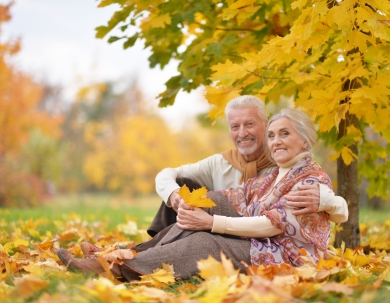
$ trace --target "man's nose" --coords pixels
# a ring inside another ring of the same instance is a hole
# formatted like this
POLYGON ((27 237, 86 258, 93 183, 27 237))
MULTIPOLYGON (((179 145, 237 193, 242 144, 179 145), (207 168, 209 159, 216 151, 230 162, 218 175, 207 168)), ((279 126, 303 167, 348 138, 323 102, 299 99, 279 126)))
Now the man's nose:
POLYGON ((239 130, 239 135, 240 137, 244 137, 248 134, 247 129, 243 126, 241 126, 239 130))

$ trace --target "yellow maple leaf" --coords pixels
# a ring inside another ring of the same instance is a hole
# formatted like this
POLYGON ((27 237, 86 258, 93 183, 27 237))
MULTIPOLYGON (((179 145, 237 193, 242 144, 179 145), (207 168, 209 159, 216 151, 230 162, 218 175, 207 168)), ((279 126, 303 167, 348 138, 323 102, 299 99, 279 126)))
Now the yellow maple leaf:
POLYGON ((237 79, 242 78, 248 73, 242 65, 234 63, 227 59, 225 63, 220 63, 216 65, 213 66, 212 69, 214 72, 211 77, 212 82, 213 81, 219 81, 219 85, 224 85, 229 86, 233 84, 237 79))
MULTIPOLYGON (((348 277, 339 283, 337 287, 342 289, 344 287, 341 285, 358 285, 360 282, 358 277, 356 276, 351 276, 349 277, 348 277)), ((344 293, 347 295, 352 293, 347 292, 349 293, 344 293)))
POLYGON ((317 270, 316 269, 313 265, 307 264, 305 264, 296 268, 297 276, 304 280, 310 280, 315 278, 317 274, 317 270))
POLYGON ((361 266, 362 267, 374 261, 372 257, 371 256, 361 255, 357 255, 356 257, 356 261, 357 265, 361 266))
POLYGON ((209 255, 208 259, 204 260, 201 260, 197 262, 198 269, 200 270, 200 275, 203 279, 207 279, 215 277, 219 277, 221 278, 226 277, 226 273, 224 267, 221 262, 218 261, 210 255, 209 255))
POLYGON ((140 284, 147 284, 153 286, 160 286, 161 283, 166 285, 167 284, 174 283, 175 279, 172 273, 164 269, 157 269, 151 274, 146 275, 142 275, 140 278, 141 278, 140 284))
POLYGON ((163 28, 167 25, 170 25, 171 23, 171 18, 169 14, 164 14, 160 15, 155 15, 151 16, 143 21, 143 23, 141 26, 142 29, 146 31, 147 31, 153 28, 163 28))
POLYGON ((132 250, 126 249, 115 249, 117 250, 113 250, 106 254, 102 255, 103 258, 109 262, 113 262, 117 261, 128 260, 133 259, 135 255, 132 250))
POLYGON ((19 245, 28 246, 29 244, 30 243, 26 240, 22 239, 16 239, 14 242, 14 244, 15 248, 19 246, 19 245))
POLYGON ((206 98, 210 104, 215 105, 215 107, 211 109, 208 115, 209 119, 216 119, 224 116, 224 109, 227 103, 232 99, 240 95, 240 90, 234 88, 229 86, 228 87, 224 86, 219 86, 218 88, 210 86, 206 87, 206 98))
POLYGON ((239 270, 234 268, 233 262, 225 256, 225 255, 221 250, 221 262, 224 268, 225 272, 228 277, 235 276, 236 276, 239 274, 239 270))
POLYGON ((344 146, 341 151, 341 156, 345 164, 348 165, 352 163, 354 159, 358 159, 357 155, 354 153, 353 153, 351 149, 346 146, 344 146))
POLYGON ((196 207, 210 208, 216 206, 216 205, 211 199, 206 197, 207 191, 206 187, 204 187, 194 190, 190 194, 189 188, 185 185, 179 189, 179 194, 188 205, 196 207))
POLYGON ((355 257, 354 251, 349 248, 348 247, 345 251, 344 255, 343 253, 343 258, 345 258, 347 260, 351 261, 353 264, 355 261, 356 255, 355 257))
POLYGON ((45 269, 43 267, 33 264, 28 264, 30 265, 23 266, 23 269, 35 276, 41 276, 45 273, 45 269))
POLYGON ((112 273, 111 271, 111 267, 107 260, 105 260, 102 256, 98 256, 97 260, 101 265, 103 268, 108 279, 112 281, 115 281, 116 279, 112 273))

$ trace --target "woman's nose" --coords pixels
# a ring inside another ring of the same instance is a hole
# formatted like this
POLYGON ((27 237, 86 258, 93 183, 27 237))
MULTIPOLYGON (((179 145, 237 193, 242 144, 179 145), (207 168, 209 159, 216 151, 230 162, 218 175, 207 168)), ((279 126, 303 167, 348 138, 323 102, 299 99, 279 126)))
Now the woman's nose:
POLYGON ((281 143, 281 138, 279 136, 275 136, 274 142, 277 144, 281 143))

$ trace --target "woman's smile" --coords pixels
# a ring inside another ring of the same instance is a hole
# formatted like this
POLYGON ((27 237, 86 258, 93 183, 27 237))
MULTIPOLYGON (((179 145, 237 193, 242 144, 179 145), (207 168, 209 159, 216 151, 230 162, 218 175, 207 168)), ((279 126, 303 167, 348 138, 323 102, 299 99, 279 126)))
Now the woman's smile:
POLYGON ((305 142, 300 136, 293 126, 291 120, 285 117, 283 117, 271 123, 268 128, 268 147, 271 152, 271 156, 275 162, 280 163, 284 163, 294 158, 298 154, 302 152, 306 147, 307 144, 305 142))

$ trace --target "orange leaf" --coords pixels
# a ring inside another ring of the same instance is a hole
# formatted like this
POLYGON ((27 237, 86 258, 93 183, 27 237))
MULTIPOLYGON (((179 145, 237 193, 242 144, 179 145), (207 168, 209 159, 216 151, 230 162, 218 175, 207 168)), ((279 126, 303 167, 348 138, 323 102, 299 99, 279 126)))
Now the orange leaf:
POLYGON ((112 281, 116 281, 116 279, 112 273, 111 271, 111 267, 109 263, 103 257, 99 256, 98 257, 97 259, 104 269, 107 277, 109 279, 112 281))
POLYGON ((38 291, 45 288, 49 285, 49 283, 38 278, 33 276, 27 275, 23 277, 19 279, 20 278, 15 278, 15 282, 17 291, 18 291, 18 295, 22 297, 23 298, 28 298, 38 291))

